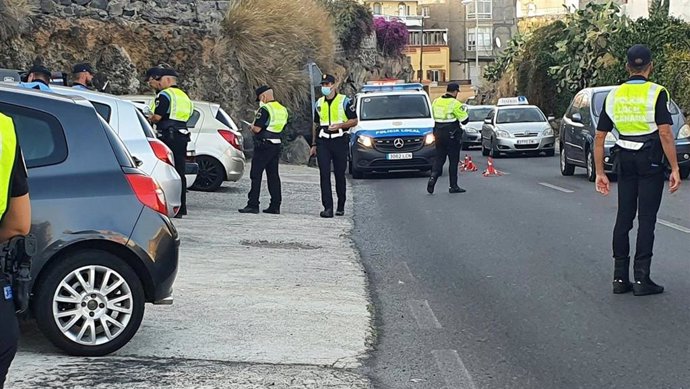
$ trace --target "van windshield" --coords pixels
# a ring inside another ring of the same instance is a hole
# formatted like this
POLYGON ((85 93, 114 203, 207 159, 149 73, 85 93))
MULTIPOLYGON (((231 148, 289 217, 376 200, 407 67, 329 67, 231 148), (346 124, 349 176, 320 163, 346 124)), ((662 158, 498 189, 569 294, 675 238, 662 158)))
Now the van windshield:
POLYGON ((363 96, 360 100, 361 107, 359 120, 365 121, 376 120, 407 119, 412 119, 431 118, 430 110, 427 99, 425 95, 386 95, 384 96, 363 96))

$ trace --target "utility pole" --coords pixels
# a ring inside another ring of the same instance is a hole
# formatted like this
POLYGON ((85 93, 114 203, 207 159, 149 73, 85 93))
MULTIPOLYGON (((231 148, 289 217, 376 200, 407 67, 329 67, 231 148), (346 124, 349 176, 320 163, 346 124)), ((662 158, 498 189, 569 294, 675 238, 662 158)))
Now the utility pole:
POLYGON ((423 61, 424 39, 424 17, 422 14, 421 20, 421 24, 420 45, 420 51, 419 72, 419 82, 422 83, 423 81, 423 61))

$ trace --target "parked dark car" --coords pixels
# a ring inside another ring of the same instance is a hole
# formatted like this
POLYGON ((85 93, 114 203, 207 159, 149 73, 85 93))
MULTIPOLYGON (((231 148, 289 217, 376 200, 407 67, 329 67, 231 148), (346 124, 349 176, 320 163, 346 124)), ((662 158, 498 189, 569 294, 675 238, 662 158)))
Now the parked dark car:
POLYGON ((179 240, 177 231, 166 214, 166 203, 163 193, 154 180, 137 169, 133 160, 121 140, 86 100, 0 84, 0 111, 13 119, 28 169, 32 214, 32 232, 38 239, 38 253, 33 259, 31 312, 43 332, 57 346, 72 355, 97 356, 108 354, 125 345, 138 330, 143 317, 145 303, 172 304, 172 287, 177 273, 179 240))
MULTIPOLYGON (((590 181, 594 181, 596 177, 593 152, 594 136, 605 98, 615 86, 602 86, 604 87, 586 88, 577 93, 565 114, 561 123, 559 139, 560 151, 560 169, 562 174, 566 176, 574 174, 575 167, 584 167, 587 171, 587 176, 590 181)), ((674 123, 672 129, 675 137, 676 150, 680 167, 681 178, 686 179, 690 174, 690 127, 685 121, 684 115, 674 101, 670 101, 669 108, 674 123)), ((613 165, 610 156, 610 149, 615 143, 617 139, 617 134, 615 130, 607 136, 605 146, 605 170, 610 173, 613 165)))

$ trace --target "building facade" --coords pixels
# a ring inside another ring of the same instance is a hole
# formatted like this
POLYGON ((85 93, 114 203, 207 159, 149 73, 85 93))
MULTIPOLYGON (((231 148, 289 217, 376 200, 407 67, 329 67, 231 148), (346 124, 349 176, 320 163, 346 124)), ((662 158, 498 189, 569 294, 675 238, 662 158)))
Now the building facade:
MULTIPOLYGON (((633 19, 650 16, 648 11, 650 0, 623 0, 622 6, 624 13, 633 19)), ((669 15, 679 18, 688 22, 690 22, 690 0, 669 0, 669 15)))

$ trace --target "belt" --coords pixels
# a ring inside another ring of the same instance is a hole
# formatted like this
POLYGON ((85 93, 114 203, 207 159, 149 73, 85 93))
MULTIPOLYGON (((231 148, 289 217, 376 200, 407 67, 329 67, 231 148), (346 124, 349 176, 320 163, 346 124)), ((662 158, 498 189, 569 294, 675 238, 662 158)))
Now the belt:
POLYGON ((338 130, 338 132, 331 133, 326 131, 326 130, 321 129, 323 130, 320 130, 319 137, 322 138, 330 139, 337 138, 341 137, 345 135, 345 132, 341 129, 338 130))
POLYGON ((644 145, 644 143, 642 142, 629 141, 627 140, 619 139, 616 141, 616 145, 617 145, 624 149, 633 151, 637 151, 641 149, 644 145))

